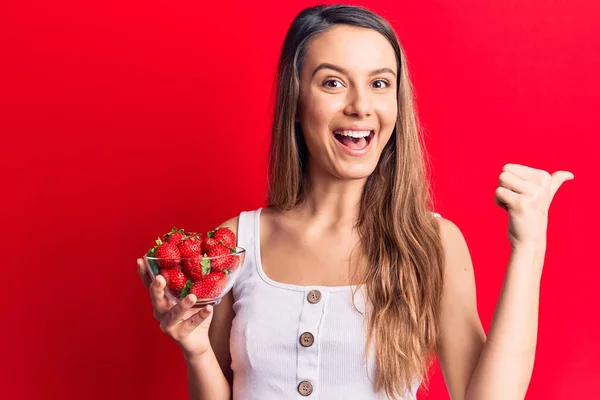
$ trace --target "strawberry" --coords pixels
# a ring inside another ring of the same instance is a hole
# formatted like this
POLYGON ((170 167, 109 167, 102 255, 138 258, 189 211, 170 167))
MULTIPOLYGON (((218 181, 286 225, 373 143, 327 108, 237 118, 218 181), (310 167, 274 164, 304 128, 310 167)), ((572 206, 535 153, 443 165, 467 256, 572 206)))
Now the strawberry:
POLYGON ((163 235, 162 240, 162 241, 177 245, 185 238, 185 233, 183 229, 179 229, 179 230, 175 227, 173 227, 171 231, 163 235))
POLYGON ((193 238, 189 238, 182 241, 178 248, 183 259, 183 270, 187 276, 195 280, 197 280, 201 278, 203 272, 202 263, 202 248, 200 240, 193 238))
POLYGON ((201 240, 202 238, 201 234, 197 232, 187 232, 186 234, 186 238, 191 239, 189 238, 194 239, 201 240))
POLYGON ((194 282, 189 293, 193 293, 198 299, 213 298, 219 296, 225 287, 227 280, 227 276, 222 272, 216 271, 212 271, 206 276, 201 279, 201 280, 194 282))
POLYGON ((215 247, 219 244, 217 240, 207 235, 207 236, 203 238, 202 243, 202 252, 206 254, 211 251, 211 249, 215 247))
POLYGON ((188 259, 184 260, 182 269, 186 276, 192 280, 197 281, 201 279, 210 272, 210 263, 209 259, 203 258, 199 256, 192 259, 188 259))
POLYGON ((178 249, 182 258, 191 258, 203 255, 202 254, 202 243, 199 239, 192 237, 188 237, 180 242, 178 249))
POLYGON ((161 268, 173 268, 179 265, 181 261, 179 251, 177 246, 173 244, 167 242, 163 242, 159 237, 156 241, 157 246, 154 253, 156 258, 159 258, 158 263, 161 268))
POLYGON ((232 271, 236 270, 239 265, 239 256, 237 256, 233 248, 228 247, 221 245, 217 245, 206 254, 211 258, 211 265, 214 270, 221 271, 225 271, 227 270, 232 271))
MULTIPOLYGON (((222 227, 212 231, 212 238, 216 239, 219 243, 225 246, 230 247, 236 247, 236 237, 233 231, 226 227, 222 227)), ((211 234, 209 231, 209 235, 211 234)))
POLYGON ((177 268, 164 269, 159 273, 165 278, 167 286, 171 290, 179 292, 185 285, 187 281, 187 278, 180 268, 176 267, 177 268))

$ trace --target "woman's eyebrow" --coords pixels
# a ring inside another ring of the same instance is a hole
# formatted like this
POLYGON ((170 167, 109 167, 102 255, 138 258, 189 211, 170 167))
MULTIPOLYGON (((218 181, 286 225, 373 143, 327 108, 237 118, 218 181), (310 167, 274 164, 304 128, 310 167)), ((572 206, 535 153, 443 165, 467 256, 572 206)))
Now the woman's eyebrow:
MULTIPOLYGON (((320 63, 315 69, 312 74, 312 77, 319 71, 323 69, 330 69, 348 76, 347 70, 342 67, 329 63, 320 63)), ((397 75, 392 68, 385 67, 374 70, 369 73, 369 76, 371 76, 383 73, 390 73, 395 76, 397 75)))

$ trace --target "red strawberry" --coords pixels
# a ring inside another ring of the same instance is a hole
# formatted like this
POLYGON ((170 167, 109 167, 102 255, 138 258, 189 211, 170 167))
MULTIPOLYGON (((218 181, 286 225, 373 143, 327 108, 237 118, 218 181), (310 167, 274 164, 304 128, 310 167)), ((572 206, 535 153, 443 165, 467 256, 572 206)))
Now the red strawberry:
POLYGON ((182 241, 178 248, 183 259, 183 270, 185 274, 193 280, 197 280, 201 278, 203 273, 202 264, 202 250, 201 241, 193 238, 189 238, 182 241))
POLYGON ((171 231, 163 235, 162 240, 165 242, 172 243, 170 244, 178 245, 185 237, 185 233, 183 229, 179 229, 179 230, 175 227, 173 227, 171 231))
POLYGON ((226 227, 221 228, 217 228, 214 232, 213 230, 212 238, 216 239, 219 243, 227 247, 236 247, 236 237, 233 231, 226 227))
POLYGON ((173 268, 179 265, 181 261, 179 251, 176 245, 169 243, 163 243, 159 237, 156 241, 157 245, 155 249, 155 257, 159 259, 158 262, 161 268, 173 268))
POLYGON ((227 281, 227 277, 224 273, 217 271, 212 271, 206 276, 200 280, 194 283, 190 291, 190 292, 197 296, 198 299, 213 298, 219 296, 223 290, 225 286, 227 281))
POLYGON ((203 238, 202 243, 202 250, 205 254, 209 252, 215 247, 219 244, 217 240, 211 237, 207 236, 203 238))
POLYGON ((193 281, 197 281, 201 279, 210 272, 210 261, 207 259, 199 256, 192 259, 188 259, 184 260, 182 269, 186 276, 193 280, 193 281))
POLYGON ((166 282, 168 288, 178 292, 184 287, 187 281, 187 278, 180 268, 173 268, 169 269, 164 269, 159 273, 165 278, 166 282))
POLYGON ((230 248, 222 245, 218 245, 210 250, 207 254, 211 259, 211 265, 214 270, 221 271, 229 270, 230 271, 234 271, 239 265, 239 258, 234 251, 230 248))
POLYGON ((181 258, 191 258, 196 257, 202 255, 202 245, 201 241, 195 238, 189 238, 182 240, 178 247, 179 253, 180 251, 181 258))

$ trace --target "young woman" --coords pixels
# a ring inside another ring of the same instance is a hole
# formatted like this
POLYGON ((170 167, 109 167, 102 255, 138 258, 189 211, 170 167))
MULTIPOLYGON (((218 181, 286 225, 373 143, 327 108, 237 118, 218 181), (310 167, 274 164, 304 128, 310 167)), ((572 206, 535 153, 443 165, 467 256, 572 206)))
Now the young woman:
POLYGON ((276 105, 271 144, 267 208, 245 212, 221 224, 235 228, 240 246, 248 249, 241 278, 219 306, 193 310, 193 294, 173 307, 164 296, 165 281, 159 276, 151 285, 143 261, 138 259, 138 270, 151 295, 155 315, 164 331, 180 345, 186 360, 191 399, 278 400, 308 398, 328 399, 413 399, 434 354, 438 355, 451 399, 523 399, 530 379, 535 353, 540 281, 545 251, 548 208, 557 189, 574 175, 564 170, 551 174, 522 165, 506 164, 502 170, 494 200, 508 212, 511 253, 505 283, 487 339, 477 314, 474 276, 468 248, 457 225, 433 212, 405 55, 389 23, 366 9, 348 6, 320 6, 303 10, 294 20, 285 39, 279 64, 276 105))

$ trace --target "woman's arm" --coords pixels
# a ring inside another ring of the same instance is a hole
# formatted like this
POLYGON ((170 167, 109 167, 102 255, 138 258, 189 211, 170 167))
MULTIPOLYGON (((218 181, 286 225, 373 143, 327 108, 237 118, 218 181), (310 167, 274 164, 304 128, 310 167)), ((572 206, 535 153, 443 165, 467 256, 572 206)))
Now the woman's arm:
POLYGON ((451 399, 456 400, 461 400, 465 399, 466 390, 486 341, 486 337, 477 311, 475 279, 471 257, 465 240, 457 225, 446 219, 438 218, 445 252, 445 265, 444 288, 441 302, 440 325, 440 335, 437 352, 445 382, 451 399))
POLYGON ((537 246, 514 248, 511 253, 509 264, 502 291, 494 315, 487 340, 466 392, 465 399, 524 399, 531 377, 534 361, 537 337, 539 296, 541 273, 545 249, 545 245, 541 243, 537 246))
POLYGON ((220 367, 214 352, 211 348, 202 355, 195 358, 186 358, 186 362, 189 396, 190 400, 203 400, 207 399, 224 400, 228 400, 232 398, 231 387, 220 367))
POLYGON ((446 274, 440 322, 441 334, 438 355, 450 397, 454 400, 471 399, 483 400, 524 398, 531 376, 536 346, 541 263, 543 262, 543 248, 516 248, 512 251, 504 284, 487 339, 485 335, 477 312, 475 282, 471 259, 465 239, 457 226, 448 220, 442 220, 440 224, 446 251, 446 274))
POLYGON ((512 249, 503 286, 486 341, 477 312, 474 275, 469 251, 463 235, 457 226, 448 220, 440 219, 440 230, 446 254, 445 282, 441 308, 440 325, 441 333, 438 351, 441 366, 451 399, 485 400, 500 399, 524 399, 531 378, 536 348, 540 283, 546 248, 546 235, 548 208, 556 192, 563 182, 574 178, 571 173, 560 171, 551 175, 546 172, 515 164, 507 164, 503 169, 496 194, 496 203, 509 212, 509 225, 508 234, 512 249))
POLYGON ((230 368, 229 337, 233 315, 232 305, 234 300, 230 291, 214 309, 214 313, 209 332, 210 348, 200 356, 192 357, 185 357, 186 363, 190 400, 208 400, 232 399, 232 385, 233 375, 230 368))

